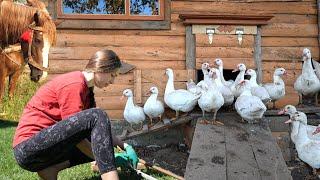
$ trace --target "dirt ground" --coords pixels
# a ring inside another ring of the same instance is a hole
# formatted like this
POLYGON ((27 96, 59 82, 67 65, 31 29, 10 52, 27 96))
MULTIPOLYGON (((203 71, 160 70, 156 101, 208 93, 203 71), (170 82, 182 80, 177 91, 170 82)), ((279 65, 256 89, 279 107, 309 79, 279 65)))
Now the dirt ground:
POLYGON ((177 145, 179 144, 171 144, 164 147, 156 146, 149 146, 142 148, 136 148, 139 155, 139 158, 141 158, 148 162, 152 162, 156 165, 168 170, 169 170, 174 173, 183 177, 184 175, 187 162, 189 154, 188 154, 186 146, 183 144, 177 145))
POLYGON ((320 178, 317 177, 317 175, 313 175, 311 167, 310 167, 306 164, 304 162, 297 160, 293 160, 295 161, 291 161, 287 162, 287 165, 290 171, 293 178, 293 180, 319 180, 320 178))

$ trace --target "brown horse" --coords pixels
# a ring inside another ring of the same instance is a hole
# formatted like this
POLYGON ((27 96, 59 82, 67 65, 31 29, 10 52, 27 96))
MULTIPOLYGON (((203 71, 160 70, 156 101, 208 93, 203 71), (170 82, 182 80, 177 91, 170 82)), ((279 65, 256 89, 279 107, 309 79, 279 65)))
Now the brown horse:
POLYGON ((31 80, 37 82, 40 78, 44 69, 43 67, 48 67, 48 60, 49 48, 55 43, 56 35, 56 31, 55 26, 44 5, 42 2, 35 0, 27 0, 29 6, 20 5, 9 1, 0 2, 0 46, 3 50, 6 46, 21 42, 21 52, 4 53, 0 54, 0 65, 0 103, 3 96, 5 84, 5 78, 9 75, 9 96, 12 96, 19 76, 25 64, 28 63, 31 71, 30 76, 31 80), (28 35, 23 37, 20 35, 25 35, 26 34, 28 35))

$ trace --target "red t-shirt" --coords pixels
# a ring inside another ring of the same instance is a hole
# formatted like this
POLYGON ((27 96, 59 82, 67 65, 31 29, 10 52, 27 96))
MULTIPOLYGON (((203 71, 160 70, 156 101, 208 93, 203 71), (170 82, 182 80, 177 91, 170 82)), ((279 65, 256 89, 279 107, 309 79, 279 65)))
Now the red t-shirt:
POLYGON ((61 75, 53 79, 41 87, 31 99, 27 104, 19 121, 18 126, 16 130, 13 142, 13 147, 26 140, 43 129, 53 125, 57 122, 67 118, 67 117, 83 110, 89 108, 90 99, 89 96, 89 89, 86 83, 84 76, 80 71, 76 71, 61 75))

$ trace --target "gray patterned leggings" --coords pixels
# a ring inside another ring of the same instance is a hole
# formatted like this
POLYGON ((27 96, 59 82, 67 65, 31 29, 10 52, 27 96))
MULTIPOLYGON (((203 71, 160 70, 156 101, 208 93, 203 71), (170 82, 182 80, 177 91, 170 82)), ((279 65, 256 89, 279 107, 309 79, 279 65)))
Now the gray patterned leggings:
POLYGON ((16 160, 21 167, 32 172, 36 172, 44 169, 50 166, 66 161, 70 161, 70 167, 92 161, 92 160, 80 151, 76 146, 81 141, 86 138, 90 141, 91 139, 92 150, 101 174, 111 171, 116 170, 115 163, 113 146, 110 121, 106 113, 100 109, 92 108, 78 113, 47 128, 42 130, 27 140, 14 147, 14 155, 16 160))

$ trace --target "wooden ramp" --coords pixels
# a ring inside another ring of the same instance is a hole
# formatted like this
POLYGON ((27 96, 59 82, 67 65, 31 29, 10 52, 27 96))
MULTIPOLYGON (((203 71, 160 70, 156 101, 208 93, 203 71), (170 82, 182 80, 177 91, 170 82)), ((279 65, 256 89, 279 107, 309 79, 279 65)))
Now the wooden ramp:
POLYGON ((282 156, 281 151, 272 136, 269 127, 263 123, 253 125, 240 123, 240 118, 237 114, 231 113, 226 113, 217 118, 224 123, 224 126, 204 125, 197 123, 193 139, 192 146, 186 169, 185 179, 189 180, 213 180, 237 180, 241 179, 246 180, 260 179, 267 180, 283 180, 292 179, 289 171, 282 156))

